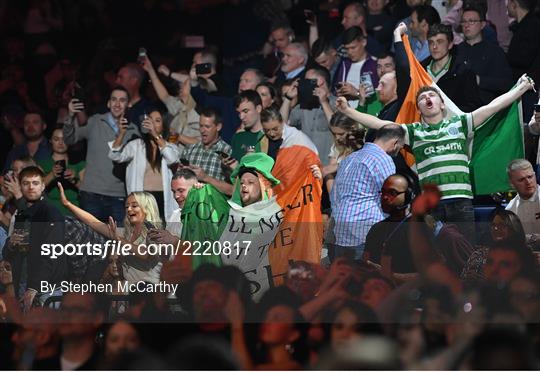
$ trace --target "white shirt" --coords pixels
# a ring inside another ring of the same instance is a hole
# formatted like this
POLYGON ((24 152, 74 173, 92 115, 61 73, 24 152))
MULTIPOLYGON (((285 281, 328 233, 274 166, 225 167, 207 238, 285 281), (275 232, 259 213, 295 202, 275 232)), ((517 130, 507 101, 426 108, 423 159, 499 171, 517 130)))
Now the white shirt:
POLYGON ((181 219, 181 208, 178 208, 173 211, 166 224, 166 230, 172 234, 173 235, 178 237, 179 238, 181 237, 182 227, 183 227, 181 219))
POLYGON ((505 210, 509 210, 515 213, 520 219, 526 234, 536 234, 540 233, 540 203, 539 194, 540 186, 537 186, 537 190, 530 199, 523 199, 518 195, 510 201, 505 210))
MULTIPOLYGON (((126 173, 126 186, 128 194, 132 192, 140 191, 144 191, 144 175, 147 163, 145 145, 142 139, 137 139, 127 143, 124 147, 112 148, 114 141, 108 142, 110 150, 108 155, 111 160, 118 162, 128 162, 126 173)), ((170 188, 172 177, 172 172, 169 166, 178 161, 179 157, 178 147, 168 142, 160 151, 162 156, 161 165, 161 172, 163 188, 165 217, 168 222, 171 215, 177 204, 170 188)))
MULTIPOLYGON (((359 89, 361 81, 360 78, 361 74, 361 70, 366 60, 365 59, 358 62, 352 63, 349 71, 347 75, 346 81, 353 85, 356 89, 359 89)), ((350 106, 356 109, 358 105, 358 100, 350 100, 348 102, 350 106)))

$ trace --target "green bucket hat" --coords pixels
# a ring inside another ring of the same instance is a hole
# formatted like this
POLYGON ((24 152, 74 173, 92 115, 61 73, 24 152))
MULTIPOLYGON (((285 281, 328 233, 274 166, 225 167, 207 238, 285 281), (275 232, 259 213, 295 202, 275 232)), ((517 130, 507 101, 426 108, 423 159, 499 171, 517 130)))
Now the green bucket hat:
POLYGON ((274 165, 274 161, 271 157, 264 153, 260 152, 254 153, 249 153, 243 156, 240 160, 239 164, 233 171, 230 178, 232 183, 234 184, 237 177, 242 169, 249 168, 256 170, 257 172, 261 174, 272 183, 273 186, 277 185, 281 182, 273 176, 271 172, 274 165))

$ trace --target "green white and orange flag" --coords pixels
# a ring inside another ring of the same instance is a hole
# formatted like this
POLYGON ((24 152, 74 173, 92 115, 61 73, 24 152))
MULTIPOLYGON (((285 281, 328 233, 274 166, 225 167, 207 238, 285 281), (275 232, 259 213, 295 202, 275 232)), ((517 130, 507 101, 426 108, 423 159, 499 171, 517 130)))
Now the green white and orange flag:
MULTIPOLYGON (((474 138, 469 138, 470 168, 474 195, 484 195, 492 193, 512 190, 506 175, 506 167, 511 160, 524 157, 524 148, 521 113, 521 101, 516 101, 507 108, 494 115, 474 131, 474 138)), ((447 118, 464 113, 443 93, 416 58, 410 46, 408 35, 403 35, 403 41, 409 62, 411 83, 405 99, 396 120, 397 123, 411 123, 420 121, 420 114, 417 109, 416 100, 417 91, 423 86, 434 86, 441 92, 445 105, 447 118)), ((414 164, 414 157, 409 153, 405 153, 405 159, 409 165, 414 164)))
POLYGON ((253 294, 256 298, 271 286, 279 284, 286 273, 290 261, 302 260, 314 263, 319 263, 322 240, 322 221, 320 203, 322 192, 321 183, 313 177, 308 165, 321 164, 311 142, 291 129, 285 126, 284 140, 279 151, 275 164, 266 154, 256 153, 245 155, 231 177, 235 183, 235 191, 231 199, 227 200, 213 186, 207 185, 200 189, 192 189, 189 193, 182 211, 183 230, 181 239, 193 242, 200 241, 203 245, 216 242, 209 251, 210 255, 192 255, 193 269, 204 263, 235 265, 244 272, 252 284, 253 294), (262 190, 262 201, 243 207, 240 199, 238 170, 243 167, 256 170, 262 190), (261 162, 268 162, 268 158, 272 163, 271 174, 265 173, 264 166, 260 166, 261 162))

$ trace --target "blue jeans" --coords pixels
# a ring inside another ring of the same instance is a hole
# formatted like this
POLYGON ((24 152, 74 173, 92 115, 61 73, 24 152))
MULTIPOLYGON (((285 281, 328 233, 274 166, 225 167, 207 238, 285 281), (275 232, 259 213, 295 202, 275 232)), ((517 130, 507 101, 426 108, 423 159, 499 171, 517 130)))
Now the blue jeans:
POLYGON ((80 191, 79 200, 80 207, 93 215, 98 219, 105 223, 107 223, 110 216, 114 218, 120 228, 122 227, 125 214, 125 197, 114 197, 98 194, 82 191, 80 191))

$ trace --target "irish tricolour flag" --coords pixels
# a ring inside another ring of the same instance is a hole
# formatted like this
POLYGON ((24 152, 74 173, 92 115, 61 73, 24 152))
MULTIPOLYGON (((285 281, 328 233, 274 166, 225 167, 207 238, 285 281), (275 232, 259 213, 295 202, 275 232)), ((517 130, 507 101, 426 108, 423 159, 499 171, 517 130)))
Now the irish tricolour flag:
MULTIPOLYGON (((217 242, 210 250, 213 254, 192 256, 193 269, 204 263, 235 265, 241 269, 252 283, 253 293, 256 298, 268 288, 281 282, 290 262, 300 260, 315 263, 319 263, 322 240, 322 222, 320 201, 322 192, 320 181, 314 178, 309 168, 313 164, 321 165, 315 146, 303 133, 285 125, 282 143, 274 165, 270 167, 272 176, 281 182, 276 185, 268 181, 268 177, 264 177, 264 171, 258 172, 263 197, 260 202, 243 207, 239 197, 239 177, 234 178, 235 192, 230 200, 211 186, 207 185, 201 189, 192 189, 187 197, 182 214, 183 226, 182 239, 192 242, 217 242)), ((243 166, 256 169, 264 168, 258 162, 267 155, 249 154, 240 160, 239 167, 243 166)))
MULTIPOLYGON (((474 132, 474 137, 470 139, 470 167, 473 190, 476 195, 484 195, 492 193, 511 190, 506 174, 506 167, 511 160, 524 157, 524 149, 520 100, 493 116, 474 132)), ((420 121, 420 114, 417 109, 415 97, 418 90, 425 85, 436 87, 442 94, 447 112, 447 117, 464 113, 441 91, 415 57, 409 43, 408 37, 404 35, 403 40, 405 49, 409 60, 411 83, 406 97, 396 120, 397 123, 411 123, 420 121)), ((415 160, 408 152, 405 157, 411 165, 415 160)))

